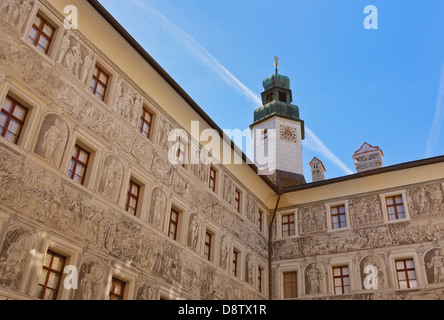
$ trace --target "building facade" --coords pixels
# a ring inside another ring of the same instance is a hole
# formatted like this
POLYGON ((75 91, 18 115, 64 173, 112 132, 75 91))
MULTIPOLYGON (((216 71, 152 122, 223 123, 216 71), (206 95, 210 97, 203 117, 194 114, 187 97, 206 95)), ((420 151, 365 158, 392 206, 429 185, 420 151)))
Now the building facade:
MULTIPOLYGON (((278 175, 267 178, 258 175, 256 168, 225 139, 221 139, 221 150, 229 150, 231 158, 239 160, 240 164, 220 165, 222 155, 215 150, 210 153, 191 137, 191 122, 198 121, 201 131, 211 128, 223 137, 222 131, 179 86, 126 32, 95 0, 3 0, 0 4, 0 97, 1 105, 0 144, 0 297, 4 299, 53 299, 80 300, 103 299, 149 300, 168 299, 424 299, 441 298, 444 288, 444 197, 444 158, 438 158, 373 170, 348 177, 308 183, 301 179, 303 123, 295 113, 284 121, 281 114, 269 114, 262 123, 284 126, 282 135, 277 138, 283 150, 290 144, 295 150, 295 163, 285 157, 278 175), (65 9, 73 4, 78 12, 78 29, 66 28, 65 9), (170 141, 169 134, 174 129, 183 129, 175 141, 170 141), (196 154, 202 160, 196 165, 187 161, 196 154)), ((285 106, 292 109, 290 88, 284 82, 285 106)), ((275 87, 264 86, 264 94, 275 87)))

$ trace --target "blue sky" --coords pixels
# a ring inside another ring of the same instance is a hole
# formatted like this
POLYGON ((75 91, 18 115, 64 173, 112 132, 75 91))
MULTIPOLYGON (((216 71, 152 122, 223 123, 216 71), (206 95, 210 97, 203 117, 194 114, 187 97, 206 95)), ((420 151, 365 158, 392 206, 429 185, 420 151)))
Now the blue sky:
POLYGON ((145 49, 185 90, 222 129, 246 129, 253 121, 253 110, 259 106, 256 101, 262 90, 262 80, 274 73, 273 58, 277 54, 280 59, 279 73, 290 77, 294 104, 299 105, 301 117, 312 132, 304 144, 304 171, 307 181, 311 181, 309 162, 315 156, 322 160, 327 170, 327 179, 354 173, 352 154, 366 141, 383 149, 385 166, 436 156, 444 154, 444 10, 444 0, 409 1, 405 0, 239 0, 210 1, 206 0, 99 0, 104 6, 145 49), (364 29, 364 9, 369 4, 378 8, 378 30, 364 29))

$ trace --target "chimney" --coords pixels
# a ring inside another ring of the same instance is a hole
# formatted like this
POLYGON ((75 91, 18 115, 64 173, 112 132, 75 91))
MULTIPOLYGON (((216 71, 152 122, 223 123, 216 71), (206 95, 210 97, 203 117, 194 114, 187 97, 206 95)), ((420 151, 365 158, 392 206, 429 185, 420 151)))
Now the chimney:
POLYGON ((355 166, 358 173, 360 173, 376 169, 382 168, 383 164, 382 160, 383 154, 382 150, 377 146, 373 146, 365 142, 358 151, 355 152, 353 158, 355 162, 355 166))
POLYGON ((315 157, 314 157, 312 161, 310 163, 312 174, 312 182, 324 181, 325 179, 325 174, 326 170, 322 162, 322 161, 315 157))

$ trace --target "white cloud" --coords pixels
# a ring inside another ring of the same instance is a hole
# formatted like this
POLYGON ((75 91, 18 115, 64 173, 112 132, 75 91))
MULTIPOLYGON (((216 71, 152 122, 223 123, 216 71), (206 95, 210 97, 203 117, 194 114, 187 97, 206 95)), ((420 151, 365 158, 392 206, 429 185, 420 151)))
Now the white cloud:
POLYGON ((443 64, 441 71, 437 103, 436 104, 436 109, 432 127, 431 127, 427 143, 426 152, 425 157, 427 158, 431 157, 435 154, 436 148, 438 145, 441 134, 441 129, 443 125, 444 119, 444 66, 443 64))
MULTIPOLYGON (((241 94, 245 96, 257 106, 263 105, 259 96, 247 87, 228 70, 213 56, 193 38, 179 27, 150 6, 141 0, 132 0, 132 2, 142 8, 160 23, 164 29, 174 37, 176 41, 183 44, 191 53, 213 71, 229 85, 241 94)), ((306 127, 307 138, 303 145, 311 150, 320 154, 337 166, 347 174, 353 174, 353 171, 351 170, 334 154, 327 147, 310 129, 306 127)))

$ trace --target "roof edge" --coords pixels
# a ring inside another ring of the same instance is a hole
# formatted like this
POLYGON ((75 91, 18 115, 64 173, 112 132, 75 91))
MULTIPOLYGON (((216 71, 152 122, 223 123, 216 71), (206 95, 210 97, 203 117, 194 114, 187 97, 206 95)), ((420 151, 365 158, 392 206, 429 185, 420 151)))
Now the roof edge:
POLYGON ((403 163, 395 165, 372 170, 365 172, 326 180, 293 187, 289 187, 282 190, 284 194, 297 191, 305 190, 328 185, 343 182, 362 178, 370 176, 392 172, 407 169, 440 163, 444 162, 444 156, 440 156, 436 157, 430 158, 403 163))

